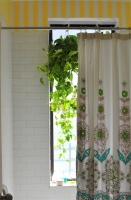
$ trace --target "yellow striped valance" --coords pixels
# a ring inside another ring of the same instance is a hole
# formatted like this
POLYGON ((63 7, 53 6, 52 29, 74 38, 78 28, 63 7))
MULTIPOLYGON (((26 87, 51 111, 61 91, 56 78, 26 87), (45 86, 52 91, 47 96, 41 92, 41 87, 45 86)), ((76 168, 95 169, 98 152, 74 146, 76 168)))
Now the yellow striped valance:
POLYGON ((48 18, 118 18, 119 20, 119 26, 122 27, 131 27, 131 1, 127 0, 72 0, 20 0, 0 0, 0 9, 2 25, 4 22, 4 25, 9 26, 48 26, 48 18))

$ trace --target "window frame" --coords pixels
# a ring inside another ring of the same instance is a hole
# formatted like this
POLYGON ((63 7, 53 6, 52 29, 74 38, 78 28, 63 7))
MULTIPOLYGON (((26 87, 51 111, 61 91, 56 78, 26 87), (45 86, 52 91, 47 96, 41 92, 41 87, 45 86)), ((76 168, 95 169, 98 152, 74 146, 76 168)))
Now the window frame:
MULTIPOLYGON (((102 24, 97 23, 97 26, 95 23, 94 24, 90 18, 91 21, 89 22, 92 22, 87 24, 87 21, 83 23, 82 21, 78 20, 79 21, 74 20, 74 23, 72 23, 71 22, 70 27, 77 27, 81 29, 82 28, 84 29, 86 27, 95 27, 99 26, 100 28, 105 27, 109 28, 112 27, 117 27, 118 23, 118 22, 115 18, 115 21, 113 21, 113 18, 111 22, 107 20, 106 23, 102 23, 102 24)), ((50 180, 52 180, 52 177, 54 173, 54 140, 53 123, 53 113, 50 109, 50 180)), ((67 24, 67 20, 65 24, 62 24, 60 19, 60 22, 59 19, 55 19, 52 23, 52 19, 49 21, 51 21, 50 23, 50 27, 52 27, 52 30, 49 31, 49 45, 53 40, 53 27, 63 27, 61 28, 65 27, 65 31, 67 26, 68 27, 70 22, 68 23, 67 24)), ((50 92, 52 91, 52 87, 50 85, 50 92)), ((116 31, 112 30, 114 31, 111 31, 111 33, 115 33, 116 31)), ((72 180, 74 180, 73 178, 72 180)))

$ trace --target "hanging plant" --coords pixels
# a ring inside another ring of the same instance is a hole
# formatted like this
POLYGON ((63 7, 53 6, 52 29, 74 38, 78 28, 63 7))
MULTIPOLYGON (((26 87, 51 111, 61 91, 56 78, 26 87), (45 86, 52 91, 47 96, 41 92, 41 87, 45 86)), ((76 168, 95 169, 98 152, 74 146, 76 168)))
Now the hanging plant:
MULTIPOLYGON (((59 135, 55 148, 59 148, 61 151, 59 158, 64 157, 65 153, 66 153, 65 144, 66 142, 70 142, 71 140, 76 139, 76 135, 73 131, 72 119, 76 116, 76 110, 77 106, 76 104, 77 90, 77 86, 73 81, 74 74, 78 74, 78 49, 77 38, 78 37, 69 35, 64 38, 61 37, 50 44, 47 52, 48 58, 47 62, 43 64, 38 66, 38 70, 43 72, 46 76, 50 82, 50 84, 53 89, 53 90, 50 94, 50 107, 52 112, 54 112, 56 121, 56 125, 60 127, 61 131, 58 133, 59 135)), ((44 75, 40 78, 40 82, 44 85, 44 75)))

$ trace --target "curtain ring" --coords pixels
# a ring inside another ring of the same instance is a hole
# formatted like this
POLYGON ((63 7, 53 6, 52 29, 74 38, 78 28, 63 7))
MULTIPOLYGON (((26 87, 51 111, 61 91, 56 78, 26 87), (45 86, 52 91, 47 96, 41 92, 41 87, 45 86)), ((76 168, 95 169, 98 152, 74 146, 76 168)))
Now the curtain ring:
POLYGON ((68 29, 65 29, 65 37, 69 36, 69 28, 70 24, 68 22, 66 18, 67 24, 68 29))
POLYGON ((101 30, 99 25, 97 23, 96 25, 97 31, 95 32, 101 33, 101 30))
POLYGON ((99 25, 98 28, 98 32, 101 33, 101 30, 99 25))

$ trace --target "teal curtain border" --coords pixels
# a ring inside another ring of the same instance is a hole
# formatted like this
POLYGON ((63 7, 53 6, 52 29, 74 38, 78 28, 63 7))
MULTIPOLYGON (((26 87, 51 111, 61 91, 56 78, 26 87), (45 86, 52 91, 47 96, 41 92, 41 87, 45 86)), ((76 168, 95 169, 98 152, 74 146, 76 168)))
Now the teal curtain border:
MULTIPOLYGON (((86 200, 96 200, 101 197, 102 197, 103 200, 109 200, 110 198, 111 197, 102 193, 95 194, 93 199, 89 194, 83 193, 80 191, 78 191, 77 194, 77 198, 79 198, 79 196, 83 196, 84 197, 88 199, 86 200)), ((117 198, 116 196, 116 199, 113 200, 119 200, 123 197, 126 197, 128 199, 126 200, 131 200, 131 195, 126 195, 123 193, 124 194, 120 194, 117 198)))

